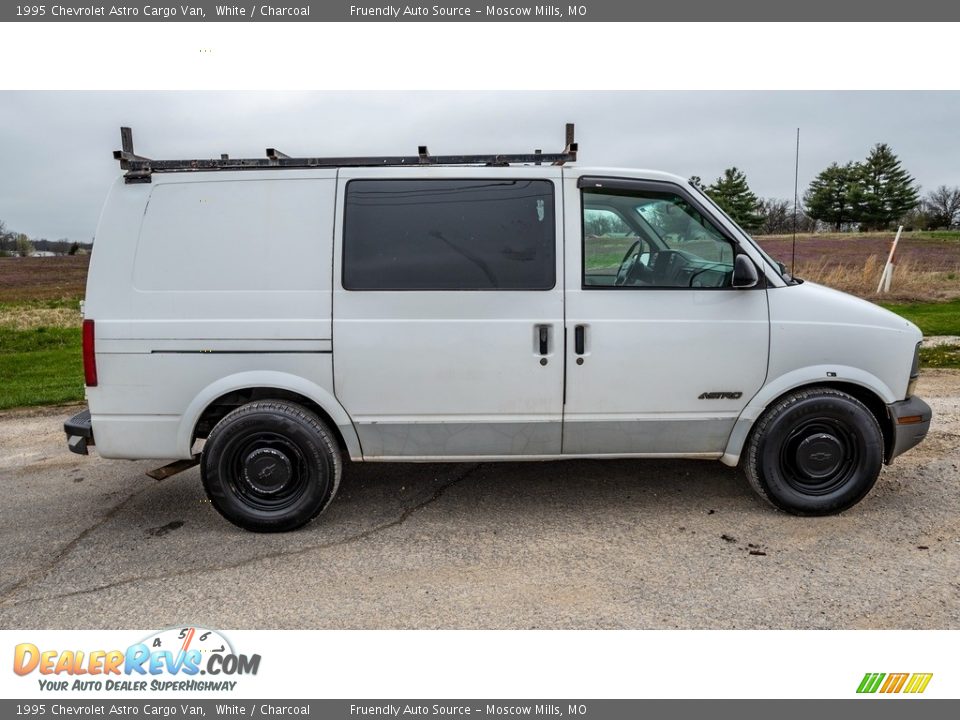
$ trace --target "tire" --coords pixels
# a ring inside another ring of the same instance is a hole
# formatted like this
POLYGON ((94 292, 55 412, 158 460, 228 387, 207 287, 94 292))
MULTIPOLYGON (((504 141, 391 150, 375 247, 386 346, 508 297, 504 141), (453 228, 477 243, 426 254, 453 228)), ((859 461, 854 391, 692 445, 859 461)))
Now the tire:
POLYGON ((207 496, 217 511, 233 524, 253 532, 284 532, 304 526, 321 513, 334 498, 341 476, 341 458, 331 431, 315 414, 294 403, 267 400, 249 403, 229 412, 211 431, 204 447, 201 460, 201 476, 207 496))
POLYGON ((758 495, 776 508, 795 515, 818 516, 838 513, 853 506, 867 495, 875 483, 882 467, 884 447, 882 431, 875 417, 863 403, 845 392, 827 388, 813 388, 794 392, 781 399, 759 419, 748 441, 745 457, 745 473, 752 487, 758 495))

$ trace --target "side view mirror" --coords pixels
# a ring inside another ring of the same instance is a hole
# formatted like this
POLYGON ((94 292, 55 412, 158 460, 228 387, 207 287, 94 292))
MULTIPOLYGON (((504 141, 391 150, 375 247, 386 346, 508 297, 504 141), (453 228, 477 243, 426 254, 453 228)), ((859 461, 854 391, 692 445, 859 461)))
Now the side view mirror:
POLYGON ((751 288, 757 285, 759 281, 758 273, 754 264, 747 255, 740 254, 735 257, 732 280, 732 287, 743 289, 751 288))

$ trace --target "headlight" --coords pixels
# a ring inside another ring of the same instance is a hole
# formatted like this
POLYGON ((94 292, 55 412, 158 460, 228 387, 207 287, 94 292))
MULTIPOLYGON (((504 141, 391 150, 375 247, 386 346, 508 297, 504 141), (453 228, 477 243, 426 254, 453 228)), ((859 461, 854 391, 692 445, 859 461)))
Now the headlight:
POLYGON ((919 376, 920 354, 921 343, 917 343, 913 358, 907 390, 906 398, 909 398, 913 395, 916 383, 919 376))

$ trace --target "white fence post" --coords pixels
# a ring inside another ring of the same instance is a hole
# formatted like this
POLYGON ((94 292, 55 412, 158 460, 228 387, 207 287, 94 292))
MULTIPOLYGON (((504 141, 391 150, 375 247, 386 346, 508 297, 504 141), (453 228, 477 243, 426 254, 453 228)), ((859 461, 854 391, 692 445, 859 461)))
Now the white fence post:
POLYGON ((896 235, 894 239, 878 285, 877 292, 889 293, 891 286, 894 268, 896 250, 904 226, 899 226, 896 235))

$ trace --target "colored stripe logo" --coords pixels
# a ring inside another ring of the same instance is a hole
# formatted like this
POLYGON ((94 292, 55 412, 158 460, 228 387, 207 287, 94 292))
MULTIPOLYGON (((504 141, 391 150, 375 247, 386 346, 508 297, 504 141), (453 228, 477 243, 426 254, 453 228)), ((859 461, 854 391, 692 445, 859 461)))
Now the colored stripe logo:
POLYGON ((888 694, 904 693, 909 694, 919 694, 924 692, 933 677, 933 673, 871 673, 867 672, 864 676, 856 691, 859 694, 871 694, 875 693, 888 694))

